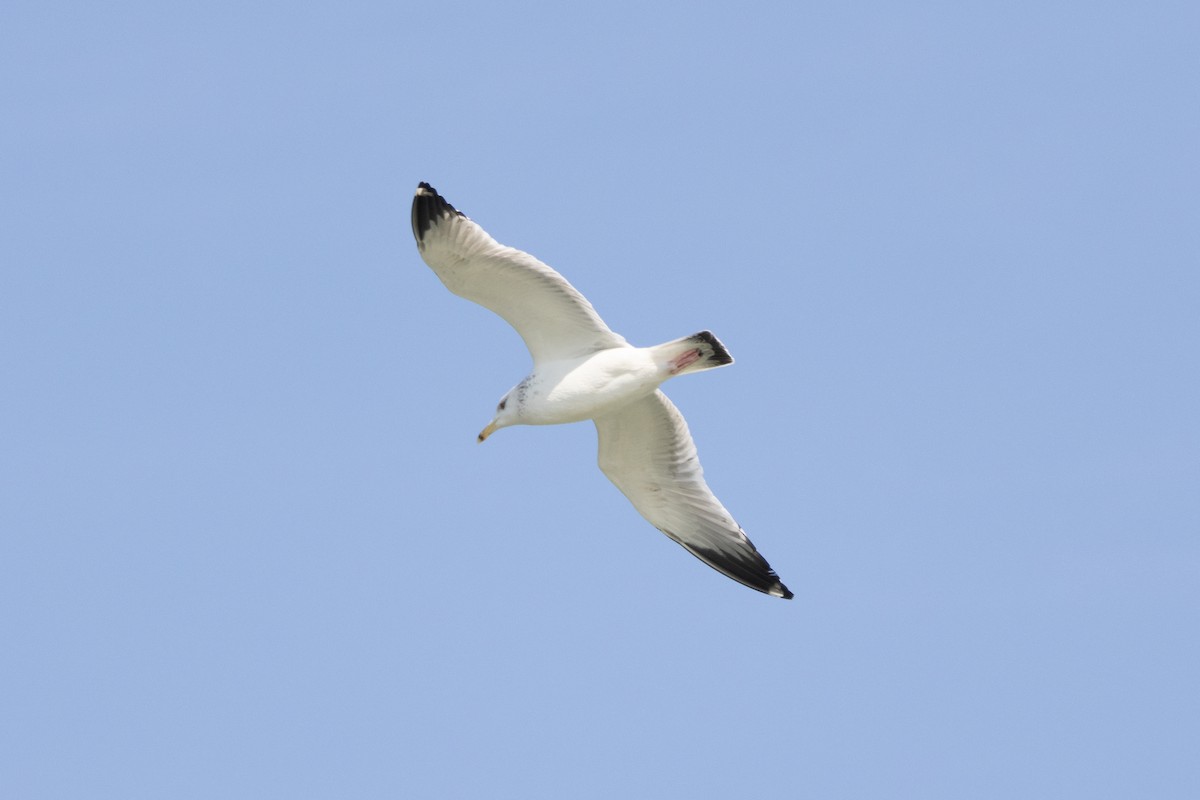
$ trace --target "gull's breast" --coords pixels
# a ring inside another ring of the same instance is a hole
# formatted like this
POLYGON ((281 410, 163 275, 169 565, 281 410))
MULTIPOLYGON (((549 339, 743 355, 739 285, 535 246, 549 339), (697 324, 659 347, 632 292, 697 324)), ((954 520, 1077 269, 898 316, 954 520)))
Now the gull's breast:
POLYGON ((646 348, 622 347, 602 350, 581 359, 540 365, 530 377, 521 420, 530 424, 556 424, 582 421, 607 413, 654 391, 665 378, 646 348))

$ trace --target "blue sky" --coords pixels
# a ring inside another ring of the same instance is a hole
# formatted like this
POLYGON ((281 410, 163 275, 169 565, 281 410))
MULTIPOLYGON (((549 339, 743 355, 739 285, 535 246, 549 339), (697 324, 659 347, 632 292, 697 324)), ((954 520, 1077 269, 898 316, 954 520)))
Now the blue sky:
POLYGON ((1200 15, 1189 3, 786 3, 697 8, 666 4, 76 4, 9 2, 0 13, 0 402, 0 795, 25 798, 623 797, 1182 798, 1200 795, 1200 376, 1200 116, 1197 63, 1200 15), (411 192, 425 179, 501 241, 528 250, 563 272, 628 340, 648 345, 711 328, 738 358, 733 367, 675 380, 667 390, 691 422, 709 482, 797 596, 788 603, 752 592, 706 568, 646 524, 596 468, 592 425, 509 429, 476 446, 497 400, 529 367, 520 339, 498 318, 449 294, 418 258, 407 222, 411 192))

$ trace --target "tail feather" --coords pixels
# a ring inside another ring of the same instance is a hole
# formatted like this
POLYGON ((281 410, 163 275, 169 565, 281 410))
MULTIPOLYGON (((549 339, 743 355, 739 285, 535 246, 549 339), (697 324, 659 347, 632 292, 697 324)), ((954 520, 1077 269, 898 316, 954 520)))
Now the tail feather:
POLYGON ((665 369, 672 375, 676 375, 705 370, 731 364, 734 360, 724 345, 708 330, 657 346, 655 349, 660 356, 665 369))
POLYGON ((731 364, 734 360, 727 349, 714 334, 706 330, 689 337, 687 341, 696 343, 704 352, 702 358, 708 362, 707 367, 716 367, 731 364))

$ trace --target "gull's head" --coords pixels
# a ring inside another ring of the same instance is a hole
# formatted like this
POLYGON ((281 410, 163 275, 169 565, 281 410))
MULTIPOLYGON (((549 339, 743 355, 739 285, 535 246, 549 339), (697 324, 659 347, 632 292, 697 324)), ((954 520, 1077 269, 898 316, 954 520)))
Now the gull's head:
POLYGON ((499 403, 492 421, 478 435, 477 443, 482 443, 497 430, 519 423, 519 413, 518 402, 511 390, 499 403))

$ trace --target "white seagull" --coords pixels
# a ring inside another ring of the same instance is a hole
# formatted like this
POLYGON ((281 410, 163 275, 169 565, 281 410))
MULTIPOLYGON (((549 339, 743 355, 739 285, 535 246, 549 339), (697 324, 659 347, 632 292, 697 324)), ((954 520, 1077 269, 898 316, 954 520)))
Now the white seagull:
POLYGON ((556 271, 525 252, 502 245, 441 197, 431 185, 421 182, 412 205, 412 227, 420 254, 449 290, 496 313, 518 331, 533 357, 533 370, 500 400, 493 419, 477 437, 481 443, 498 429, 518 424, 558 424, 593 419, 599 437, 599 467, 649 522, 712 568, 751 588, 781 598, 794 597, 705 483, 697 452, 683 416, 658 387, 673 376, 727 365, 734 361, 720 341, 707 331, 653 347, 637 348, 609 329, 588 301, 556 271))

